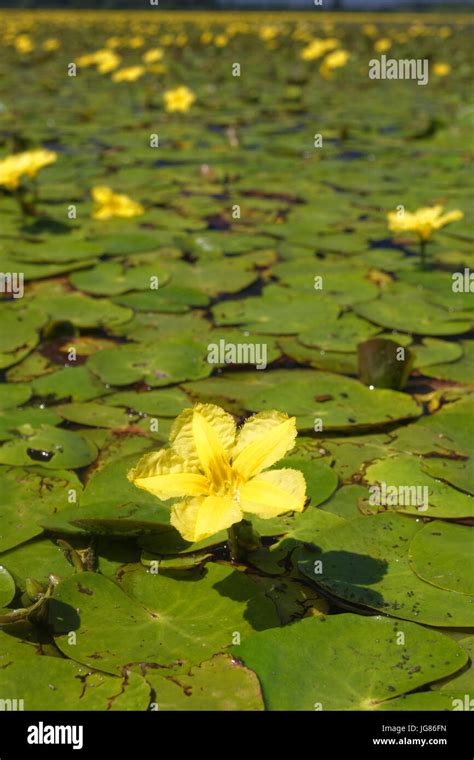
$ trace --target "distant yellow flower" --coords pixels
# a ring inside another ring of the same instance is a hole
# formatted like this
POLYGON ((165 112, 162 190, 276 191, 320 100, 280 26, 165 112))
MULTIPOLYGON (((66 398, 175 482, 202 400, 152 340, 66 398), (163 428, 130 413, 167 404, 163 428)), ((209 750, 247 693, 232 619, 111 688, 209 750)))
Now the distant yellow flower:
POLYGON ((206 45, 211 43, 213 39, 213 35, 210 31, 206 31, 204 32, 203 32, 200 38, 201 43, 206 45))
POLYGON ((320 39, 316 38, 309 43, 300 53, 300 58, 307 61, 315 60, 323 56, 327 52, 334 49, 339 46, 340 42, 337 38, 320 39))
POLYGON ((454 210, 443 214, 444 208, 441 204, 430 207, 424 207, 419 209, 413 213, 403 210, 399 211, 392 211, 387 214, 389 230, 393 232, 414 232, 418 237, 421 242, 425 242, 431 238, 433 232, 444 227, 452 222, 462 219, 464 215, 461 210, 454 210))
POLYGON ((447 63, 439 62, 434 64, 433 71, 435 75, 441 77, 449 75, 451 71, 451 65, 447 63))
POLYGON ((219 34, 215 36, 214 42, 215 46, 220 48, 225 47, 228 43, 228 37, 223 34, 219 34))
POLYGON ((144 209, 142 205, 134 201, 124 194, 116 194, 108 186, 95 186, 91 192, 95 205, 92 215, 93 219, 102 220, 110 219, 115 216, 117 217, 128 218, 138 216, 144 213, 144 209))
POLYGON ((267 26, 263 26, 259 32, 259 37, 264 41, 270 41, 274 39, 278 36, 279 32, 278 27, 270 25, 265 25, 267 26))
POLYGON ((168 112, 187 112, 196 99, 196 97, 192 91, 186 86, 180 86, 173 90, 169 90, 164 93, 165 109, 168 112))
POLYGON ((147 51, 143 54, 142 59, 144 63, 148 64, 155 63, 162 60, 164 53, 163 49, 158 48, 154 48, 147 51))
POLYGON ((378 53, 383 53, 389 50, 392 46, 392 41, 388 38, 381 38, 375 42, 374 46, 374 50, 378 53))
POLYGON ((98 72, 104 74, 111 72, 119 66, 122 58, 112 50, 108 49, 102 49, 93 53, 84 55, 78 58, 77 63, 80 67, 88 67, 94 65, 96 65, 98 72))
POLYGON ((292 448, 297 434, 294 417, 275 411, 260 413, 248 419, 238 433, 233 417, 218 406, 198 403, 194 408, 184 410, 175 421, 170 434, 170 447, 144 456, 128 474, 129 481, 160 499, 185 497, 172 506, 170 522, 188 542, 200 541, 241 521, 245 513, 255 514, 264 519, 272 518, 290 511, 303 512, 306 496, 306 483, 301 471, 290 469, 268 470, 292 448))
POLYGON ((15 39, 14 44, 16 49, 18 53, 26 54, 30 52, 34 49, 34 44, 28 34, 21 34, 15 39))
POLYGON ((362 27, 362 30, 366 36, 373 37, 375 37, 378 33, 377 27, 373 24, 367 24, 362 27))
POLYGON ((342 67, 346 65, 350 55, 347 50, 339 49, 341 50, 336 50, 328 54, 324 59, 320 67, 320 73, 326 78, 331 78, 331 73, 334 69, 342 67))
POLYGON ((112 49, 113 49, 120 46, 122 42, 120 37, 114 36, 106 40, 106 47, 112 49))
POLYGON ((50 52, 52 52, 56 50, 60 47, 60 43, 58 39, 54 38, 50 38, 46 40, 45 40, 42 45, 43 50, 50 52))
POLYGON ((134 49, 138 48, 143 46, 144 42, 144 40, 143 36, 139 35, 132 37, 129 41, 129 46, 134 49))
POLYGON ((115 82, 134 82, 144 74, 146 70, 144 66, 140 65, 125 68, 117 70, 112 76, 112 80, 115 82))
POLYGON ((10 190, 16 189, 19 185, 23 175, 34 177, 40 169, 56 161, 57 157, 56 152, 41 148, 11 155, 0 161, 0 185, 10 190))
POLYGON ((445 26, 440 28, 438 33, 439 37, 443 38, 447 38, 451 36, 452 34, 452 29, 449 27, 445 26))
POLYGON ((188 40, 188 36, 184 33, 181 33, 176 36, 176 38, 175 42, 178 47, 183 47, 187 44, 188 40))

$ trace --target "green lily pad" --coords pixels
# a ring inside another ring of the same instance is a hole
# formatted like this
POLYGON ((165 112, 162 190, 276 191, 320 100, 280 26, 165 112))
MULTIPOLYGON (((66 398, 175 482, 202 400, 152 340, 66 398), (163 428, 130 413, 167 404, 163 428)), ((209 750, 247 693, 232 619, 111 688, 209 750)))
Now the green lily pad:
POLYGON ((349 312, 341 315, 332 322, 324 320, 299 334, 298 339, 303 345, 310 347, 317 347, 328 351, 355 352, 358 343, 371 337, 381 330, 377 327, 349 312))
POLYGON ((461 343, 463 354, 458 360, 440 364, 434 363, 429 366, 424 368, 424 373, 431 377, 449 380, 469 385, 473 385, 474 361, 474 341, 462 341, 461 343))
POLYGON ((154 575, 139 568, 122 576, 123 591, 115 582, 94 573, 81 573, 57 585, 50 607, 50 622, 55 632, 57 645, 63 653, 84 664, 92 664, 104 671, 114 673, 125 664, 145 662, 169 665, 185 660, 191 664, 196 664, 231 647, 234 632, 239 632, 242 638, 254 631, 280 624, 273 603, 242 573, 224 566, 207 564, 203 577, 189 573, 177 580, 158 574, 154 575), (77 632, 77 642, 73 649, 69 643, 67 634, 73 630, 77 632), (114 626, 108 625, 113 618, 114 626))
POLYGON ((12 600, 16 593, 16 585, 13 577, 3 564, 0 564, 0 607, 6 607, 12 600))
POLYGON ((35 429, 25 424, 21 431, 21 436, 7 442, 0 447, 0 464, 26 466, 40 465, 48 469, 58 470, 84 467, 94 461, 97 455, 97 450, 95 446, 88 442, 78 433, 46 425, 42 425, 35 429))
POLYGON ((174 669, 169 671, 169 676, 166 669, 154 670, 150 668, 145 668, 145 678, 153 688, 155 695, 154 709, 161 711, 227 711, 231 710, 246 711, 259 711, 264 709, 260 687, 257 676, 228 655, 217 655, 211 659, 191 668, 174 669))
MULTIPOLYGON (((400 455, 379 460, 367 467, 365 475, 367 482, 373 486, 384 483, 388 486, 412 488, 410 491, 399 491, 395 498, 396 503, 377 504, 384 509, 392 509, 409 514, 421 514, 429 517, 454 519, 474 517, 474 496, 451 487, 447 484, 432 477, 425 472, 420 458, 408 455, 400 455), (413 487, 419 487, 415 494, 413 487)), ((389 502, 389 495, 387 490, 387 502, 389 502)))
POLYGON ((378 610, 393 617, 439 627, 468 627, 474 624, 474 599, 464 594, 440 589, 422 581, 411 569, 408 556, 409 544, 422 526, 410 517, 397 514, 384 513, 378 515, 355 518, 322 533, 317 542, 319 553, 307 553, 299 564, 300 571, 327 592, 354 605, 359 605, 378 610))
POLYGON ((56 711, 67 710, 71 711, 92 710, 146 710, 150 700, 150 690, 144 679, 138 674, 127 672, 121 677, 101 673, 68 660, 53 657, 41 656, 24 662, 20 660, 11 663, 2 671, 1 694, 12 700, 21 700, 25 710, 36 711, 52 710, 56 711))
POLYGON ((377 299, 363 303, 355 304, 353 308, 358 315, 374 323, 383 327, 420 335, 436 336, 457 335, 468 332, 472 326, 472 321, 461 311, 455 312, 421 298, 417 294, 410 291, 406 293, 402 288, 399 292, 387 293, 377 299))
POLYGON ((266 374, 267 388, 253 393, 246 398, 247 407, 253 411, 260 411, 283 408, 290 414, 296 415, 301 429, 313 429, 318 420, 322 421, 322 430, 345 430, 377 426, 420 415, 420 409, 410 397, 395 391, 383 389, 370 389, 353 379, 327 373, 282 370, 266 374))
POLYGON ((131 416, 124 410, 104 404, 91 402, 83 403, 74 403, 59 405, 55 407, 56 412, 63 418, 81 425, 87 425, 95 427, 102 427, 115 429, 128 428, 138 416, 131 416))
POLYGON ((22 241, 15 249, 15 256, 22 261, 33 263, 57 264, 65 262, 74 262, 83 260, 87 261, 103 254, 103 248, 100 244, 75 237, 64 235, 57 235, 49 240, 32 242, 28 243, 22 241))
POLYGON ((401 623, 378 617, 366 618, 351 614, 342 614, 323 619, 313 618, 299 621, 293 625, 256 634, 242 642, 241 646, 233 649, 234 655, 258 674, 267 710, 375 710, 381 704, 407 692, 411 692, 443 675, 456 672, 466 663, 466 654, 455 642, 440 633, 423 629, 412 623, 401 623))
POLYGON ((261 297, 254 297, 233 301, 226 301, 213 307, 212 312, 216 326, 233 325, 246 325, 246 329, 250 332, 267 334, 286 335, 299 333, 308 327, 308 314, 315 323, 328 319, 335 320, 340 310, 336 301, 315 291, 311 294, 296 293, 274 285, 270 285, 265 288, 261 297))
MULTIPOLYGON (((15 467, 0 467, 0 481, 2 497, 2 520, 0 532, 0 551, 3 552, 40 534, 42 530, 38 523, 45 516, 59 513, 71 506, 69 499, 78 498, 82 489, 82 484, 74 473, 63 471, 49 471, 38 467, 27 470, 15 467)), ((35 575, 33 567, 30 574, 35 575)))
POLYGON ((36 407, 29 407, 27 408, 0 410, 0 441, 5 441, 15 438, 19 431, 33 427, 38 427, 44 424, 53 426, 61 424, 61 418, 51 409, 36 407))
POLYGON ((50 573, 60 578, 74 574, 74 568, 68 561, 63 551, 58 544, 48 538, 41 537, 27 542, 13 548, 2 554, 0 560, 8 570, 14 578, 17 586, 24 591, 26 587, 26 579, 32 577, 37 581, 47 585, 50 573))
POLYGON ((127 268, 114 261, 101 262, 91 269, 77 272, 70 276, 69 280, 75 288, 94 295, 115 296, 134 290, 143 291, 150 290, 153 284, 156 290, 170 279, 164 270, 161 262, 156 265, 152 264, 127 268))
POLYGON ((187 340, 168 341, 165 345, 155 346, 151 352, 150 347, 119 347, 98 352, 89 358, 87 366, 104 382, 120 386, 144 380, 153 387, 170 385, 174 383, 206 377, 212 370, 212 366, 208 364, 204 347, 197 343, 187 340))
POLYGON ((141 413, 163 417, 177 417, 185 408, 190 406, 190 402, 187 396, 181 389, 177 388, 165 388, 157 390, 150 390, 142 392, 130 391, 123 391, 112 394, 107 397, 107 405, 123 407, 141 413))
POLYGON ((409 549, 410 564, 415 573, 423 580, 443 589, 455 591, 466 594, 474 595, 474 572, 472 566, 473 535, 469 526, 462 525, 440 521, 435 521, 428 524, 414 536, 409 549))
POLYGON ((69 399, 79 402, 84 402, 101 396, 107 393, 108 391, 104 384, 84 366, 69 366, 36 378, 31 381, 31 387, 35 395, 41 397, 52 397, 56 399, 69 399))
POLYGON ((32 392, 30 387, 26 384, 12 384, 0 383, 0 408, 1 410, 14 408, 27 402, 31 396, 32 392))

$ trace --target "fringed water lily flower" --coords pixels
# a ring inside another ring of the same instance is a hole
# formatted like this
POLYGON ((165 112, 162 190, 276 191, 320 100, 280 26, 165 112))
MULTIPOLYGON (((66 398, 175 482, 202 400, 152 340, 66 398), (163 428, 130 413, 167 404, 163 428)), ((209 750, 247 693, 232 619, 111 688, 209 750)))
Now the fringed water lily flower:
POLYGON ((108 186, 95 186, 91 192, 95 205, 92 215, 94 219, 101 220, 106 220, 115 217, 129 218, 141 215, 146 211, 141 204, 134 201, 125 194, 116 194, 108 186))
POLYGON ((172 506, 171 523, 188 542, 200 541, 234 525, 242 520, 245 513, 257 515, 262 518, 271 518, 290 511, 303 511, 306 498, 306 483, 301 471, 286 469, 267 470, 293 448, 297 433, 294 417, 275 411, 259 413, 248 419, 238 432, 232 416, 219 407, 211 404, 198 404, 192 409, 184 410, 175 421, 170 434, 170 447, 144 456, 128 474, 128 479, 135 485, 164 500, 176 497, 183 498, 172 506))
POLYGON ((192 91, 186 86, 180 86, 175 89, 166 91, 163 96, 165 103, 165 110, 168 112, 187 112, 189 109, 196 99, 196 97, 192 91))
POLYGON ((424 207, 420 208, 413 213, 406 211, 403 207, 387 213, 388 225, 391 232, 412 232, 416 234, 420 243, 421 256, 423 265, 425 262, 425 250, 426 244, 430 239, 435 231, 442 228, 451 223, 462 219, 464 215, 461 210, 455 210, 445 213, 443 205, 436 205, 431 207, 424 207))
POLYGON ((9 190, 13 190, 17 189, 23 176, 35 177, 40 169, 55 162, 57 158, 57 154, 47 149, 39 148, 10 155, 0 161, 0 185, 9 190))

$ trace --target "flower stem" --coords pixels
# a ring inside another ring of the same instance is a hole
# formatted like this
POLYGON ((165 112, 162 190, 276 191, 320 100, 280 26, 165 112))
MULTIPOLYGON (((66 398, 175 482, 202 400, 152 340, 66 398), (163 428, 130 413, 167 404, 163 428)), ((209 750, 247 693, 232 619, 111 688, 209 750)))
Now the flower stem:
POLYGON ((426 245, 427 241, 422 239, 420 241, 421 267, 422 269, 426 269, 426 245))
POLYGON ((248 552, 253 551, 260 547, 261 543, 259 534, 254 529, 250 521, 246 520, 242 521, 231 526, 228 530, 228 545, 231 561, 235 563, 245 562, 248 552))

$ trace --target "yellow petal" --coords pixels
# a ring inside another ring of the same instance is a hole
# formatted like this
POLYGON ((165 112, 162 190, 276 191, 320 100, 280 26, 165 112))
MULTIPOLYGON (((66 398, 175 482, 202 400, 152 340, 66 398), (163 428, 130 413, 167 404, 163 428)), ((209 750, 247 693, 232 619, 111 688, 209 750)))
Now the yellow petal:
POLYGON ((197 468, 200 462, 196 447, 193 430, 193 421, 194 411, 198 412, 209 424, 215 432, 225 452, 230 453, 235 440, 236 428, 234 420, 232 416, 219 407, 211 404, 198 404, 192 409, 186 409, 176 419, 172 427, 170 435, 170 443, 177 453, 186 461, 197 468))
POLYGON ((290 418, 285 414, 275 411, 259 413, 248 420, 242 428, 234 453, 234 458, 232 466, 233 470, 240 475, 243 480, 247 480, 275 463, 283 457, 285 453, 293 447, 297 432, 294 417, 290 418))
POLYGON ((96 186, 92 189, 91 194, 94 201, 98 203, 103 204, 107 202, 112 198, 113 194, 112 190, 106 186, 96 186))
POLYGON ((263 473, 249 481, 240 489, 241 505, 242 511, 256 514, 263 518, 271 518, 289 511, 303 511, 306 498, 306 485, 304 476, 300 471, 286 468, 263 473))
POLYGON ((192 421, 194 441, 201 466, 204 472, 214 485, 218 487, 230 479, 230 469, 229 460, 226 451, 213 427, 207 421, 199 412, 195 410, 192 421))
POLYGON ((153 452, 142 457, 134 468, 130 470, 127 476, 129 481, 135 485, 164 500, 179 496, 198 496, 208 493, 209 483, 205 477, 191 468, 170 449, 164 449, 158 452, 153 452))
POLYGON ((210 496, 209 497, 188 499, 173 505, 170 522, 187 541, 193 542, 202 540, 228 528, 242 519, 242 513, 238 504, 229 498, 210 496))

